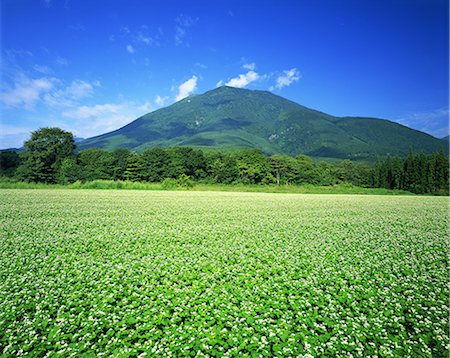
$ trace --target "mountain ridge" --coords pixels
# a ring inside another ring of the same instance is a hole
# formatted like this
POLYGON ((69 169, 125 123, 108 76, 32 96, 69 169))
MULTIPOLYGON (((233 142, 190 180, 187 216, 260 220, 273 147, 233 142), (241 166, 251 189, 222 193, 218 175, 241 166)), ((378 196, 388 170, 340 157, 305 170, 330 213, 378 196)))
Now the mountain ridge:
POLYGON ((187 97, 167 107, 162 108, 144 115, 117 130, 87 139, 77 144, 80 149, 95 147, 110 149, 125 147, 138 152, 154 147, 183 146, 226 149, 246 147, 255 147, 268 154, 286 154, 290 155, 305 154, 315 157, 362 160, 371 160, 389 155, 405 156, 409 150, 428 153, 441 149, 447 151, 442 141, 427 134, 385 119, 362 117, 336 117, 302 105, 267 91, 241 89, 232 87, 223 86, 204 93, 187 97))

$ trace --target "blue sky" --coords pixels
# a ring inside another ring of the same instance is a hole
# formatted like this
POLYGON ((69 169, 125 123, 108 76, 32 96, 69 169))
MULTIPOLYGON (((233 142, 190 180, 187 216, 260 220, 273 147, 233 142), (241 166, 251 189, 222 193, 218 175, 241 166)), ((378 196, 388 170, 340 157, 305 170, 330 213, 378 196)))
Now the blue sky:
POLYGON ((449 97, 448 0, 325 0, 221 1, 121 0, 1 0, 1 43, 0 148, 19 147, 32 131, 44 126, 58 126, 80 137, 88 137, 119 128, 141 115, 168 105, 190 94, 205 92, 223 84, 252 89, 268 90, 306 106, 334 115, 368 116, 390 119, 439 137, 448 135, 449 97))

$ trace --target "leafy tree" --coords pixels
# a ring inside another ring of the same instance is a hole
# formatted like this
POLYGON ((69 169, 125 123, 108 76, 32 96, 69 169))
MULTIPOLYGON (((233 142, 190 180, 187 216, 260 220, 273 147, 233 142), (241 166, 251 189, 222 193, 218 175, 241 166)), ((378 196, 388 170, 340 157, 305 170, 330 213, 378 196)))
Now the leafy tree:
POLYGON ((128 158, 133 154, 130 150, 126 148, 118 148, 111 153, 112 156, 110 166, 111 175, 112 175, 111 179, 116 180, 125 180, 125 172, 127 168, 128 164, 128 158))
POLYGON ((142 158, 144 166, 144 179, 151 182, 159 182, 169 176, 169 171, 170 157, 168 153, 165 149, 159 148, 146 149, 142 154, 142 158))
POLYGON ((4 151, 0 151, 0 176, 13 176, 17 168, 20 164, 20 158, 18 153, 14 151, 10 150, 2 150, 4 151))
POLYGON ((174 178, 178 178, 181 174, 185 174, 189 176, 194 179, 200 179, 206 175, 206 161, 202 151, 198 150, 188 147, 176 147, 167 149, 167 153, 169 154, 169 163, 167 173, 168 176, 174 178))
POLYGON ((86 149, 79 152, 78 157, 79 162, 81 169, 82 174, 80 179, 85 181, 89 181, 101 179, 111 179, 112 175, 112 167, 113 157, 112 153, 105 150, 94 148, 86 149))
POLYGON ((286 155, 272 155, 269 159, 269 164, 273 175, 274 175, 277 185, 284 184, 288 184, 293 182, 297 176, 299 171, 299 166, 297 161, 293 158, 286 155))
POLYGON ((297 168, 298 172, 296 178, 296 183, 303 184, 307 183, 312 184, 318 183, 320 181, 319 174, 315 169, 316 166, 311 157, 301 154, 295 157, 297 164, 297 168))
POLYGON ((208 175, 212 182, 216 183, 220 183, 229 184, 235 182, 239 178, 239 174, 235 157, 227 153, 222 153, 218 152, 209 155, 206 157, 207 165, 207 171, 208 175))
POLYGON ((64 159, 59 169, 58 176, 58 182, 61 184, 67 184, 72 183, 78 180, 82 177, 82 174, 80 168, 75 159, 76 158, 68 158, 64 159))
POLYGON ((237 153, 236 158, 237 167, 239 172, 240 181, 245 184, 270 183, 275 181, 271 173, 270 172, 270 168, 267 161, 265 157, 261 151, 257 149, 244 149, 237 153))
POLYGON ((42 128, 31 133, 31 138, 24 143, 24 149, 21 155, 21 163, 17 170, 17 176, 21 179, 27 181, 54 183, 56 182, 60 167, 64 159, 73 157, 74 153, 75 145, 74 139, 72 133, 63 130, 59 128, 42 128))

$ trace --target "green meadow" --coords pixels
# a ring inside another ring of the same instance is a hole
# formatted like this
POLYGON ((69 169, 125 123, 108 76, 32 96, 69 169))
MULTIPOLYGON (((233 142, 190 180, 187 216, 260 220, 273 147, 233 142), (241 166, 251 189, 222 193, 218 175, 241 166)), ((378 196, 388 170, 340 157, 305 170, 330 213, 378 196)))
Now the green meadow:
POLYGON ((449 316, 448 197, 359 195, 248 193, 201 191, 118 190, 71 190, 62 188, 57 190, 0 189, 0 353, 4 356, 71 356, 172 357, 187 356, 278 357, 354 356, 411 357, 447 357, 449 352, 448 320, 449 316))

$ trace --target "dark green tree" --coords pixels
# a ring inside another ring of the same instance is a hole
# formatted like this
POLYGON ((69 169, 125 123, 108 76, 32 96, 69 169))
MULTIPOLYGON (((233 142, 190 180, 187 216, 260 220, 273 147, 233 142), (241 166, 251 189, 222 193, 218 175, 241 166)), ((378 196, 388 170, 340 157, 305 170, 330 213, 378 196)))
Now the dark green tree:
POLYGON ((2 150, 4 151, 0 151, 0 176, 9 176, 9 177, 13 176, 17 168, 20 164, 20 159, 19 155, 16 151, 10 150, 2 150))
POLYGON ((202 151, 198 150, 188 147, 176 147, 172 148, 168 148, 167 152, 169 155, 169 163, 167 173, 168 177, 174 178, 178 178, 181 174, 185 174, 194 179, 200 179, 206 175, 206 161, 202 151))
POLYGON ((82 174, 80 179, 84 181, 89 181, 103 179, 112 179, 113 172, 112 167, 113 157, 111 152, 105 150, 93 148, 83 150, 78 153, 78 161, 81 168, 82 174))
POLYGON ((21 163, 17 170, 17 175, 21 180, 28 181, 52 183, 57 182, 59 169, 64 159, 73 157, 74 153, 75 145, 74 139, 72 133, 63 130, 59 128, 42 128, 31 133, 31 138, 24 143, 24 149, 21 155, 21 163))
POLYGON ((265 184, 274 182, 276 180, 273 176, 270 171, 270 167, 265 157, 261 151, 257 149, 244 149, 236 153, 236 162, 239 174, 239 178, 242 183, 247 184, 257 184, 261 183, 265 184))
POLYGON ((110 168, 111 174, 111 180, 125 180, 125 172, 127 168, 128 164, 128 158, 133 154, 130 150, 126 148, 119 148, 114 150, 111 154, 112 155, 110 168))
POLYGON ((143 181, 145 176, 145 168, 143 160, 140 154, 132 153, 133 154, 128 157, 127 163, 128 162, 126 171, 125 171, 124 175, 126 180, 133 181, 143 181))
POLYGON ((317 184, 320 180, 318 176, 319 173, 315 171, 315 164, 312 159, 312 158, 304 154, 300 154, 295 157, 297 164, 298 172, 296 178, 296 184, 317 184))
POLYGON ((142 158, 144 166, 144 179, 151 182, 160 182, 166 178, 170 176, 169 173, 170 156, 166 150, 162 148, 153 148, 145 150, 142 154, 142 158))
POLYGON ((229 184, 234 182, 239 179, 239 174, 235 157, 227 153, 216 152, 206 155, 208 178, 214 183, 220 183, 229 184))

